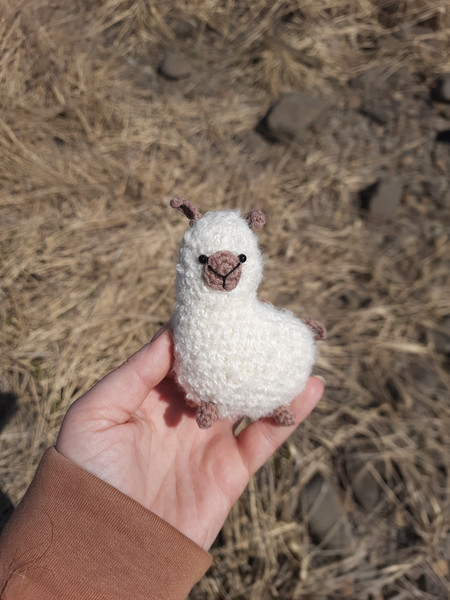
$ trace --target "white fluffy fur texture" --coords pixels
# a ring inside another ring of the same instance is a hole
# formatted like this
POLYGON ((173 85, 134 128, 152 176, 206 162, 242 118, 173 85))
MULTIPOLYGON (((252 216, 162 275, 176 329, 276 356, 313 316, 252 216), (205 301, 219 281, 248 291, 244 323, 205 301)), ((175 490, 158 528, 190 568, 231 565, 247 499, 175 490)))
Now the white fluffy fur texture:
POLYGON ((225 210, 206 214, 185 233, 180 249, 177 267, 177 297, 173 325, 176 378, 189 400, 199 403, 212 402, 217 406, 220 417, 235 418, 246 415, 254 420, 269 415, 278 407, 289 404, 302 390, 310 374, 316 355, 313 334, 307 326, 290 313, 258 300, 256 293, 262 277, 263 261, 256 236, 238 211, 225 210), (219 250, 229 250, 237 255, 246 254, 247 260, 242 266, 242 275, 236 288, 231 291, 214 290, 207 286, 203 278, 203 265, 198 261, 201 254, 209 256, 219 250))

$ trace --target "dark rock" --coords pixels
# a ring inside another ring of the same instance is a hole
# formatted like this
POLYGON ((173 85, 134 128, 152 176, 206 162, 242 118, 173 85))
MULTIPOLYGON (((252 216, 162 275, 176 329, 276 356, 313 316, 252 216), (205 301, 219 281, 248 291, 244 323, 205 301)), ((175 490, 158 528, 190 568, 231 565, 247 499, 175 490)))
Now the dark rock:
POLYGON ((179 19, 172 24, 172 29, 178 39, 182 40, 194 37, 197 32, 197 25, 195 21, 191 21, 183 19, 179 19))
POLYGON ((400 203, 402 194, 402 183, 398 180, 382 180, 368 187, 360 192, 360 203, 362 208, 368 210, 373 217, 382 218, 387 218, 392 216, 400 203))
POLYGON ((328 105, 328 103, 315 97, 307 92, 294 92, 289 94, 282 96, 273 104, 265 116, 260 122, 257 127, 258 131, 270 139, 275 140, 286 141, 294 139, 298 141, 302 140, 306 131, 319 117, 328 105))
POLYGON ((312 537, 330 549, 343 551, 349 548, 350 544, 350 537, 348 529, 348 524, 337 493, 330 483, 326 481, 322 475, 316 474, 308 483, 305 488, 303 494, 307 511, 307 521, 312 537))
POLYGON ((190 64, 183 55, 176 53, 168 52, 165 56, 159 68, 159 73, 169 79, 176 80, 187 77, 191 74, 192 68, 190 64))
POLYGON ((371 106, 364 103, 360 110, 361 113, 373 120, 376 124, 384 125, 388 123, 391 119, 391 113, 386 109, 380 106, 376 105, 371 106))
MULTIPOLYGON (((375 508, 381 497, 382 490, 379 483, 368 467, 367 462, 358 456, 353 456, 348 459, 346 463, 346 472, 352 488, 353 494, 356 500, 362 508, 369 512, 375 508)), ((383 470, 383 465, 376 465, 377 471, 383 470)))
POLYGON ((437 81, 431 90, 431 96, 433 100, 440 102, 445 102, 450 103, 450 73, 443 76, 439 79, 437 81))

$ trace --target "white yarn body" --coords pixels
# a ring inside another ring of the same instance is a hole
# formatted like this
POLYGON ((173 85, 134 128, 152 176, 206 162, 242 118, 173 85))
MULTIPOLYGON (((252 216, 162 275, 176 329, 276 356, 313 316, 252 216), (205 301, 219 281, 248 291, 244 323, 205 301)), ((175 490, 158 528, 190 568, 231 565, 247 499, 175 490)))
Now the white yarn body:
POLYGON ((177 280, 178 293, 172 325, 173 329, 176 379, 185 392, 187 398, 197 403, 210 402, 216 405, 220 416, 233 419, 243 415, 255 420, 271 414, 278 407, 289 404, 303 389, 312 369, 316 356, 313 334, 305 324, 290 313, 258 300, 256 290, 262 275, 263 262, 256 237, 242 218, 234 210, 206 214, 186 233, 181 246, 177 280), (202 278, 202 265, 197 261, 200 254, 208 255, 220 250, 229 250, 237 254, 246 254, 247 260, 243 265, 241 278, 236 288, 229 292, 209 288, 202 278))

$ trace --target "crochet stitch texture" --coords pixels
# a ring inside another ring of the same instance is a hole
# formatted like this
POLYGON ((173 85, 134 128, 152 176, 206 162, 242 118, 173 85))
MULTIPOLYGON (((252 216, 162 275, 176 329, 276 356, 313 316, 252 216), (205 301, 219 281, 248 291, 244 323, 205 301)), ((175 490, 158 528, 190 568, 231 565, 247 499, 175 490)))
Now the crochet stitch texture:
POLYGON ((190 402, 215 404, 219 417, 234 419, 241 416, 247 416, 254 420, 271 415, 281 406, 288 406, 295 396, 301 392, 311 372, 316 356, 313 331, 290 312, 260 301, 256 295, 263 271, 263 259, 256 236, 250 228, 249 221, 240 216, 240 210, 209 212, 191 221, 191 227, 186 231, 180 246, 176 281, 177 297, 172 321, 175 359, 174 368, 176 379, 190 402), (233 268, 233 272, 229 277, 238 278, 237 284, 228 291, 227 274, 233 268), (222 278, 217 285, 212 286, 210 280, 217 276, 222 278), (204 276, 212 257, 216 261, 204 276), (221 268, 224 272, 213 273, 221 268))

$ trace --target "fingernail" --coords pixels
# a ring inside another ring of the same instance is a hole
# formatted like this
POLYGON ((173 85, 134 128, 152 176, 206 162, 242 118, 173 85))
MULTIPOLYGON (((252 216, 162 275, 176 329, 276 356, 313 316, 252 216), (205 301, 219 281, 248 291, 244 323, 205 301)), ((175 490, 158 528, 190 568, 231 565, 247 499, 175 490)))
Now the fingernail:
POLYGON ((319 379, 323 384, 324 386, 326 385, 326 381, 324 377, 320 375, 315 375, 315 378, 319 379))
POLYGON ((150 341, 150 343, 154 342, 157 338, 161 336, 168 328, 169 326, 169 322, 167 323, 165 323, 154 335, 150 341))

